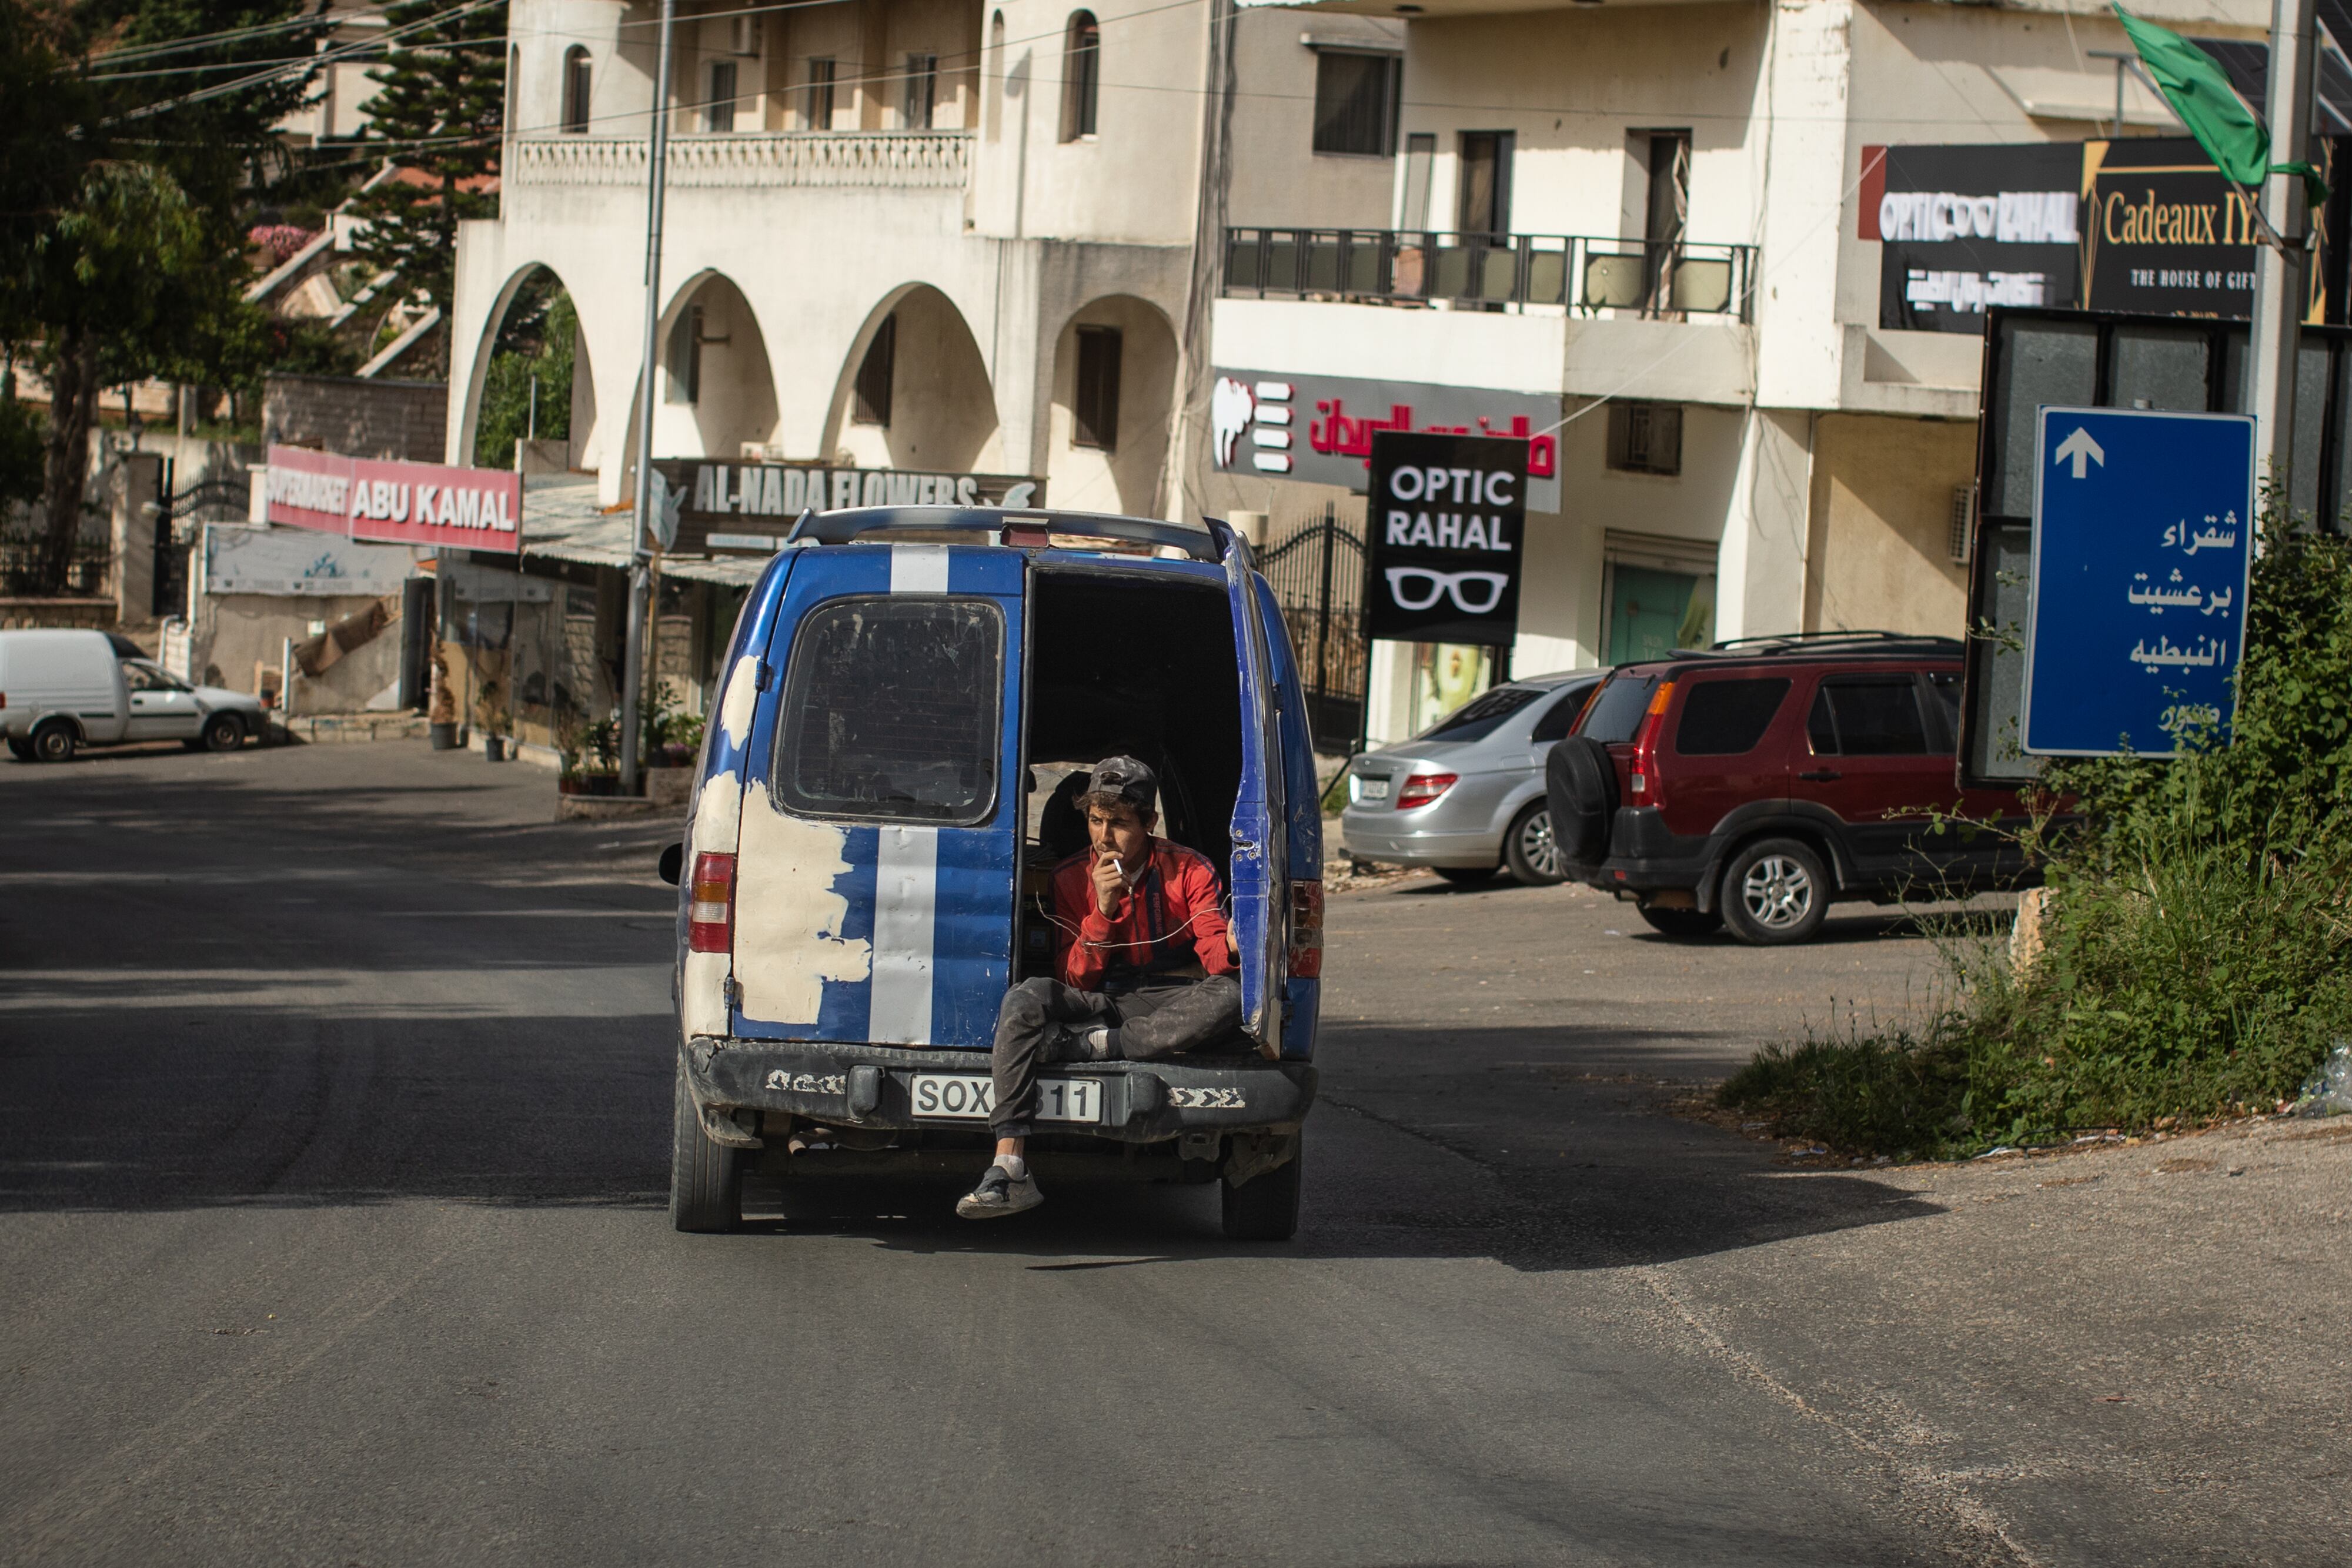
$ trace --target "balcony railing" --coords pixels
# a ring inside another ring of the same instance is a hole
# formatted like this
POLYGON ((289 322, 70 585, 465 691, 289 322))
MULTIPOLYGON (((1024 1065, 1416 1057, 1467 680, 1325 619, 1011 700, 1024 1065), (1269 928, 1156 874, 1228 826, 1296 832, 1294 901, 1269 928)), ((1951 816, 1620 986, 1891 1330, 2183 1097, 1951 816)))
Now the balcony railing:
MULTIPOLYGON (((969 174, 971 134, 966 131, 824 131, 677 136, 668 143, 668 181, 674 188, 874 187, 912 189, 961 189, 969 174)), ((567 135, 520 139, 512 144, 513 183, 528 185, 644 186, 648 152, 645 139, 567 135)))
POLYGON ((1606 310, 1657 319, 1705 314, 1746 320, 1750 318, 1754 246, 1563 236, 1385 231, 1234 228, 1226 231, 1224 294, 1319 297, 1412 304, 1450 303, 1459 307, 1553 307, 1594 313, 1606 310))

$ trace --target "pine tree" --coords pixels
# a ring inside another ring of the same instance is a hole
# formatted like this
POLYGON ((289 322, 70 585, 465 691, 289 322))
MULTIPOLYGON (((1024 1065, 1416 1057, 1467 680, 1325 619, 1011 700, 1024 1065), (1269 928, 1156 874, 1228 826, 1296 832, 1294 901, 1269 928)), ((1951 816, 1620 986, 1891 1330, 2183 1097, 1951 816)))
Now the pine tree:
POLYGON ((395 172, 361 198, 357 208, 368 224, 357 249, 373 265, 398 272, 404 285, 447 315, 452 306, 457 229, 461 221, 496 215, 495 187, 503 117, 506 5, 478 5, 468 0, 403 0, 384 12, 389 32, 429 21, 388 47, 383 65, 369 74, 383 89, 368 104, 373 122, 369 141, 383 148, 395 172))

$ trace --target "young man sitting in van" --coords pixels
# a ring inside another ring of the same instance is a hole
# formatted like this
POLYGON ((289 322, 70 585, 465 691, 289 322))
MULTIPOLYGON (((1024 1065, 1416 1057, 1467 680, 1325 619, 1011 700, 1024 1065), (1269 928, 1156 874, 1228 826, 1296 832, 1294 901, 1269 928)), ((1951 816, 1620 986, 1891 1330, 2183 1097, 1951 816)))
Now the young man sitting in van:
POLYGON ((1207 859, 1155 835, 1156 775, 1133 757, 1115 757, 1096 766, 1077 803, 1087 822, 1090 848, 1057 866, 1052 882, 1057 978, 1033 977, 1013 987, 1002 1006, 993 1051, 995 1160, 957 1207, 964 1218, 991 1218, 1034 1207, 1043 1197, 1023 1155, 1036 1112, 1038 1068, 1052 1061, 1152 1060, 1206 1044, 1237 1027, 1242 1010, 1235 950, 1222 912, 1217 874, 1207 859))

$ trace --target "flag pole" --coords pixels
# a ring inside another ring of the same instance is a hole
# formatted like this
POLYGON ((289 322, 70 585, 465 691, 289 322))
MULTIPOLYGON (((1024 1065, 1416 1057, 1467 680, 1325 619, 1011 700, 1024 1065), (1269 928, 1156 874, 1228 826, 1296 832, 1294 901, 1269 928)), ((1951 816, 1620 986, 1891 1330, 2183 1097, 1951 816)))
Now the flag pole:
POLYGON ((660 264, 666 191, 666 166, 675 0, 662 0, 653 92, 649 152, 646 296, 638 398, 631 558, 619 727, 619 785, 624 795, 635 795, 639 777, 639 711, 643 694, 651 585, 649 543, 652 537, 651 504, 660 298, 660 264))
MULTIPOLYGON (((2295 423, 2296 363, 2300 325, 2308 297, 2308 251, 2304 243, 2309 205, 2300 173, 2268 172, 2263 185, 2265 224, 2275 242, 2259 247, 2252 337, 2252 359, 2250 405, 2255 419, 2256 460, 2273 483, 2287 482, 2295 423)), ((2271 134, 2271 164, 2300 164, 2307 162, 2312 113, 2315 0, 2273 0, 2265 116, 2271 134)))

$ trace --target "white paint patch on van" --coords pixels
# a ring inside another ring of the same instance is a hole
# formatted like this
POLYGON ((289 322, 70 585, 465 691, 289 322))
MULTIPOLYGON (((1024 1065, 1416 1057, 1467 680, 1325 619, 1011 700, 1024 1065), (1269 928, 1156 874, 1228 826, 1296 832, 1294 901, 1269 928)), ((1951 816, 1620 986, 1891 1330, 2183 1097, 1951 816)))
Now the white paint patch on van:
POLYGON ((776 810, 762 789, 746 796, 740 816, 735 926, 735 975, 741 990, 740 1008, 746 1018, 781 1025, 816 1023, 825 981, 863 982, 871 973, 871 945, 840 936, 848 914, 848 899, 833 889, 836 879, 853 869, 845 855, 848 829, 794 819, 776 810))
POLYGON ((730 955, 690 951, 686 956, 680 980, 680 1016, 682 1035, 688 1042, 697 1035, 725 1037, 729 1031, 729 1017, 724 988, 729 973, 730 955))
POLYGON ((757 679, 760 660, 748 653, 739 659, 729 677, 719 708, 721 731, 729 742, 740 748, 748 738, 758 695, 757 679))
POLYGON ((868 1036, 875 1043, 931 1045, 939 829, 929 826, 886 825, 878 829, 873 973, 868 1036))
POLYGON ((694 810, 692 850, 696 852, 733 853, 738 846, 741 795, 740 778, 730 768, 713 773, 702 785, 694 810))
POLYGON ((949 585, 949 557, 947 546, 931 544, 898 544, 891 547, 890 591, 893 594, 910 593, 945 594, 949 585))

